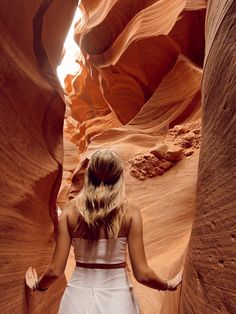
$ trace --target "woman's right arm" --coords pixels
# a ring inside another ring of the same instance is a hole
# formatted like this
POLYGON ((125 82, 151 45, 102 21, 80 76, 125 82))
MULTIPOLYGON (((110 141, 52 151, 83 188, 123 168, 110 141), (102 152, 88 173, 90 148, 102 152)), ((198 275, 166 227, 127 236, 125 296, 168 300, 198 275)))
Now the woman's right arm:
POLYGON ((170 280, 165 280, 159 277, 148 265, 145 253, 143 239, 143 228, 142 217, 140 211, 135 208, 132 213, 130 228, 128 239, 129 254, 132 268, 135 279, 140 283, 152 288, 159 290, 176 290, 176 287, 181 283, 182 279, 182 273, 180 273, 174 278, 170 280))

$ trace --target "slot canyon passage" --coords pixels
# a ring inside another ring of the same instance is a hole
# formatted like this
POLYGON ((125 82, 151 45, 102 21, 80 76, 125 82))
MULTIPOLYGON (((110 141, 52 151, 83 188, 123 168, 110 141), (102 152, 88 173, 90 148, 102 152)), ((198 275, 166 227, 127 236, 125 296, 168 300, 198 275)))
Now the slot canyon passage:
MULTIPOLYGON (((26 288, 24 278, 27 268, 32 264, 41 275, 50 259, 54 248, 57 225, 57 205, 63 210, 68 199, 74 197, 82 188, 84 171, 92 153, 101 148, 112 148, 120 154, 124 163, 127 200, 139 207, 143 217, 146 254, 151 267, 165 278, 170 278, 184 265, 183 282, 176 292, 166 293, 147 288, 133 281, 135 293, 140 305, 141 313, 147 314, 162 313, 236 313, 236 222, 235 217, 236 197, 236 93, 235 86, 236 60, 235 56, 236 26, 236 2, 231 0, 82 0, 79 4, 83 16, 75 25, 75 39, 81 49, 83 59, 78 61, 82 69, 75 75, 66 75, 64 92, 56 76, 57 65, 61 62, 63 45, 78 3, 74 0, 60 0, 10 1, 2 0, 0 13, 1 45, 0 73, 1 109, 0 159, 1 175, 0 243, 1 248, 0 265, 0 313, 57 313, 60 300, 66 285, 66 276, 62 277, 43 294, 30 292, 26 288)), ((65 274, 69 277, 74 266, 71 253, 65 274)))

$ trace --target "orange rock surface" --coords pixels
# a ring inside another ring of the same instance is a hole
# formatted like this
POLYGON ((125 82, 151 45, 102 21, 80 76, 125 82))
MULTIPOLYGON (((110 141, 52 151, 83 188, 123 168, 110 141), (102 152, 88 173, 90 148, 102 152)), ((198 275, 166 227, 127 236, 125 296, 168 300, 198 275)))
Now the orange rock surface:
POLYGON ((207 50, 204 69, 202 95, 204 100, 203 107, 203 129, 202 144, 200 156, 197 188, 196 209, 187 255, 181 301, 181 313, 236 313, 236 221, 235 212, 236 200, 235 196, 236 184, 236 108, 235 104, 236 96, 236 63, 235 54, 236 32, 236 1, 210 1, 206 22, 207 50))
MULTIPOLYGON (((216 186, 220 179, 220 173, 214 170, 218 141, 214 143, 209 136, 214 136, 215 111, 219 115, 223 98, 216 101, 219 76, 211 78, 211 67, 216 67, 216 74, 221 72, 217 62, 219 52, 215 58, 213 51, 210 66, 207 65, 210 51, 216 37, 217 30, 228 13, 231 18, 233 10, 226 1, 208 1, 206 50, 207 54, 203 86, 204 90, 203 126, 205 131, 198 178, 197 206, 192 233, 190 239, 191 228, 196 205, 195 195, 197 179, 198 156, 201 137, 200 120, 202 114, 201 105, 201 84, 205 42, 204 31, 206 1, 114 1, 109 6, 104 2, 81 1, 86 14, 84 26, 76 29, 76 38, 86 58, 86 65, 90 70, 96 68, 95 81, 98 85, 116 121, 121 122, 114 127, 103 127, 91 119, 94 133, 89 133, 90 125, 87 121, 77 126, 77 130, 82 127, 86 129, 82 147, 79 136, 76 144, 80 152, 80 162, 72 175, 71 198, 82 189, 83 181, 83 173, 89 158, 95 150, 105 147, 116 149, 123 159, 126 176, 126 190, 128 201, 137 204, 142 212, 144 223, 144 239, 148 258, 152 267, 163 277, 172 277, 185 262, 184 280, 182 287, 172 294, 157 293, 134 282, 135 289, 142 313, 216 313, 220 311, 224 313, 235 311, 235 288, 229 276, 235 277, 234 256, 235 252, 232 248, 234 233, 230 219, 233 215, 233 194, 230 186, 222 204, 222 211, 225 205, 231 210, 230 215, 219 213, 224 219, 225 227, 217 238, 220 226, 216 227, 218 220, 215 208, 220 200, 220 190, 216 186), (209 200, 207 182, 211 183, 211 172, 215 179, 214 192, 218 198, 209 200), (227 298, 225 302, 220 294, 221 283, 227 298), (211 94, 218 106, 214 106, 208 93, 208 87, 211 94), (214 227, 208 219, 216 217, 214 227), (177 157, 171 161, 166 157, 169 148, 169 158, 177 157), (216 257, 219 252, 227 257, 216 257), (214 18, 218 6, 221 10, 214 18), (205 206, 209 214, 202 212, 205 206), (225 286, 230 283, 230 292, 225 286), (212 85, 204 86, 209 80, 212 85), (209 235, 203 240, 208 229, 209 235), (86 134, 91 134, 86 142, 86 134), (205 195, 209 201, 204 202, 205 195), (228 243, 224 248, 224 240, 228 243), (215 272, 222 274, 215 276, 215 272)), ((232 135, 234 130, 224 127, 222 115, 221 138, 223 152, 220 158, 229 153, 232 162, 225 162, 221 167, 233 166, 232 135), (226 139, 228 150, 224 144, 223 135, 226 139)), ((231 42, 227 43, 226 38, 230 30, 224 29, 215 46, 220 45, 222 57, 229 47, 228 57, 233 52, 231 42), (220 38, 225 39, 224 44, 220 44, 220 38)), ((233 72, 226 70, 228 74, 229 102, 233 96, 233 72)), ((232 172, 225 169, 228 178, 232 178, 232 172)), ((70 277, 72 261, 66 275, 70 277)), ((234 121, 235 113, 227 120, 234 121)), ((222 80, 222 98, 225 85, 222 80)))
MULTIPOLYGON (((63 93, 55 76, 56 65, 61 61, 63 42, 76 6, 75 1, 35 1, 30 5, 24 0, 20 3, 2 4, 0 16, 0 29, 4 35, 0 40, 1 49, 0 70, 2 108, 0 112, 1 124, 1 146, 0 163, 2 179, 1 220, 0 287, 0 313, 56 313, 66 281, 64 277, 45 294, 30 294, 25 288, 24 275, 28 266, 33 265, 41 274, 49 260, 55 243, 54 239, 57 223, 56 201, 62 210, 68 200, 82 190, 84 173, 89 159, 94 151, 103 148, 112 148, 120 154, 124 164, 127 200, 141 208, 144 224, 144 238, 146 253, 150 266, 163 278, 171 278, 184 265, 184 283, 174 292, 165 294, 143 286, 132 280, 141 311, 145 314, 207 313, 236 313, 235 222, 235 105, 235 28, 236 6, 233 0, 126 0, 81 0, 80 7, 84 15, 76 25, 75 38, 82 50, 81 71, 74 76, 69 74, 65 80, 66 106, 63 100, 63 93), (26 14, 14 14, 23 10, 26 14), (14 21, 8 15, 15 16, 14 21)), ((66 271, 67 280, 74 267, 73 252, 71 252, 66 271)))
POLYGON ((76 7, 74 1, 35 1, 31 2, 24 0, 23 1, 1 2, 0 23, 1 36, 0 41, 1 50, 0 69, 1 110, 0 111, 1 127, 0 144, 1 148, 0 159, 1 182, 0 237, 0 313, 52 313, 56 313, 61 295, 65 286, 65 278, 61 279, 57 286, 52 286, 47 294, 35 294, 26 289, 24 278, 26 270, 30 265, 36 268, 40 276, 50 260, 54 247, 54 228, 57 224, 57 216, 55 204, 62 175, 63 145, 62 138, 63 122, 65 107, 58 81, 55 75, 55 67, 60 60, 63 43, 76 7))
MULTIPOLYGON (((107 8, 106 16, 104 12, 104 5, 97 3, 97 11, 101 10, 102 17, 97 25, 94 21, 93 14, 88 13, 91 8, 90 1, 82 1, 82 9, 86 14, 84 24, 80 23, 75 31, 75 38, 79 44, 86 58, 86 65, 90 70, 96 68, 99 74, 99 81, 95 79, 109 106, 124 125, 134 118, 143 106, 151 97, 165 77, 173 71, 178 57, 182 60, 184 56, 188 58, 186 62, 189 67, 195 67, 200 73, 203 62, 204 50, 204 19, 205 13, 203 1, 196 1, 191 5, 187 2, 182 0, 168 1, 129 1, 114 1, 113 7, 107 8), (93 20, 92 26, 89 19, 93 20)), ((192 105, 191 101, 194 96, 192 91, 191 99, 185 101, 184 107, 200 107, 199 95, 192 105)), ((183 70, 183 77, 177 75, 186 83, 184 75, 187 74, 183 63, 179 62, 178 72, 183 70)), ((195 81, 194 89, 195 94, 200 91, 200 80, 195 81)), ((174 84, 177 94, 180 89, 174 84)), ((172 102, 164 105, 174 106, 172 102)), ((169 84, 177 82, 168 80, 169 84)), ((180 99, 174 99, 175 104, 180 99)), ((189 84, 194 84, 190 79, 189 84)), ((96 6, 94 3, 92 12, 96 6)))
MULTIPOLYGON (((82 73, 89 70, 90 77, 88 82, 84 81, 78 92, 87 103, 87 108, 94 107, 93 101, 88 101, 87 93, 92 92, 91 83, 96 84, 95 93, 100 91, 111 112, 94 118, 87 117, 82 121, 74 115, 68 116, 65 121, 65 137, 78 148, 79 161, 78 165, 64 183, 64 188, 57 198, 62 208, 68 198, 73 198, 82 189, 84 171, 91 154, 98 149, 105 147, 115 149, 121 156, 124 163, 127 200, 138 205, 142 212, 144 223, 144 238, 147 256, 151 266, 163 277, 170 277, 176 273, 184 263, 195 207, 195 193, 197 178, 198 157, 201 135, 201 101, 200 90, 204 50, 204 38, 205 2, 186 3, 185 1, 135 1, 114 1, 113 6, 107 7, 103 1, 99 2, 82 1, 82 9, 85 13, 84 24, 79 23, 75 33, 86 61, 82 73), (157 157, 157 150, 164 145, 166 149, 162 158, 157 157), (196 37, 197 43, 193 40, 192 34, 196 37), (153 28, 153 21, 158 24, 153 28)), ((142 313, 176 313, 179 307, 181 288, 170 294, 159 293, 133 282, 142 313)), ((72 253, 66 271, 69 279, 74 265, 72 253)), ((69 98, 76 97, 77 88, 74 84, 74 91, 69 93, 69 98)), ((78 114, 83 114, 83 106, 78 114)), ((68 76, 68 82, 74 80, 68 76)))
MULTIPOLYGON (((86 152, 92 138, 102 133, 112 138, 116 132, 109 130, 125 125, 122 129, 123 134, 145 133, 154 135, 177 124, 195 121, 201 117, 201 102, 200 89, 204 50, 204 37, 205 1, 188 2, 179 0, 173 1, 110 1, 82 1, 80 6, 85 15, 77 24, 75 31, 75 38, 82 50, 84 63, 79 74, 74 77, 66 76, 66 89, 70 102, 71 114, 65 119, 65 137, 76 145, 78 149, 78 156, 86 152), (154 28, 152 21, 156 21, 154 28)), ((69 192, 69 180, 63 182, 64 189, 58 198, 61 205, 65 202, 69 192)))

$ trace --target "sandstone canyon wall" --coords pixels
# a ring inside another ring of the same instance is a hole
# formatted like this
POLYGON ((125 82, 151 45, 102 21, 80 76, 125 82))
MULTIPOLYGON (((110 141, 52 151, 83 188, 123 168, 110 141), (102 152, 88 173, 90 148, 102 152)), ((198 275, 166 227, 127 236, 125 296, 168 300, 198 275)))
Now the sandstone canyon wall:
MULTIPOLYGON (((201 137, 201 100, 200 89, 204 56, 204 41, 205 1, 151 1, 109 1, 81 1, 81 9, 84 13, 83 19, 76 24, 75 39, 81 48, 84 60, 81 64, 81 71, 75 76, 68 75, 65 81, 68 98, 67 116, 65 118, 65 158, 63 179, 58 201, 62 209, 68 197, 73 198, 82 188, 84 170, 92 153, 101 148, 112 148, 120 154, 124 163, 127 199, 129 203, 139 207, 142 213, 144 222, 144 238, 147 256, 151 266, 163 277, 170 277, 178 271, 183 263, 190 234, 195 205, 195 193, 197 177, 198 156, 201 137)), ((133 282, 142 313, 148 314, 161 313, 178 313, 181 288, 171 294, 160 293, 138 284, 133 282)), ((67 272, 69 277, 73 263, 71 259, 67 272)))
POLYGON ((0 313, 56 313, 59 301, 65 285, 65 277, 56 286, 52 287, 47 295, 29 293, 25 286, 24 278, 26 270, 30 265, 35 267, 40 275, 48 263, 54 248, 54 225, 58 224, 55 205, 58 190, 61 182, 63 153, 62 135, 65 106, 55 74, 55 67, 59 62, 64 40, 72 19, 76 5, 75 1, 1 1, 0 24, 1 36, 0 40, 1 52, 0 65, 1 99, 0 122, 1 128, 0 143, 1 201, 0 218, 1 222, 0 239, 1 252, 0 257, 0 313))
MULTIPOLYGON (((30 4, 24 1, 11 3, 11 12, 6 1, 2 4, 0 28, 5 35, 0 38, 2 56, 0 61, 1 99, 1 190, 2 194, 1 211, 1 238, 0 313, 56 313, 65 282, 64 278, 43 295, 25 293, 24 274, 29 265, 35 266, 40 274, 48 262, 54 245, 53 234, 57 221, 55 203, 61 179, 62 183, 57 201, 62 210, 68 198, 74 197, 82 188, 84 170, 92 153, 101 148, 112 148, 120 154, 124 164, 127 200, 141 209, 144 223, 144 241, 150 266, 164 277, 170 277, 178 271, 186 258, 183 285, 174 293, 161 293, 132 282, 143 314, 169 313, 235 313, 235 255, 232 249, 235 239, 233 230, 235 173, 235 109, 233 105, 235 98, 235 61, 233 48, 235 40, 235 4, 231 1, 208 0, 206 53, 203 87, 203 141, 198 174, 198 161, 201 138, 201 84, 205 45, 204 29, 206 1, 166 0, 82 0, 80 6, 84 14, 75 29, 75 37, 82 50, 81 70, 76 76, 68 75, 65 80, 67 98, 65 118, 61 91, 55 78, 55 67, 60 62, 62 45, 76 6, 76 1, 36 1, 30 4), (8 14, 21 11, 23 7, 25 15, 17 15, 13 23, 8 14), (63 118, 64 122, 64 158, 62 174, 62 136, 63 118), (192 223, 195 210, 195 194, 198 176, 197 207, 191 234, 192 223)), ((71 255, 66 273, 69 277, 73 267, 73 256, 71 255)))
POLYGON ((203 99, 203 125, 202 144, 199 163, 196 209, 185 267, 185 279, 183 283, 181 302, 181 313, 236 313, 236 252, 235 237, 236 227, 235 212, 236 200, 235 196, 236 184, 236 105, 236 58, 235 53, 236 31, 236 1, 210 1, 208 11, 206 25, 206 39, 207 51, 204 68, 202 93, 203 99))
MULTIPOLYGON (((165 295, 143 287, 134 283, 142 313, 235 313, 235 279, 234 218, 233 207, 235 203, 233 193, 235 182, 235 143, 232 137, 234 130, 235 111, 233 107, 235 98, 235 79, 234 36, 235 11, 231 1, 209 1, 206 31, 206 52, 203 88, 203 143, 198 177, 197 206, 189 247, 188 243, 195 207, 195 192, 197 177, 198 152, 201 129, 200 125, 201 107, 200 87, 204 54, 204 14, 205 1, 126 1, 112 1, 109 6, 103 1, 96 2, 82 1, 85 17, 85 24, 78 24, 75 37, 81 48, 86 61, 84 66, 89 76, 89 82, 93 81, 101 92, 104 99, 100 104, 107 103, 109 113, 100 111, 99 118, 91 117, 82 122, 68 116, 66 136, 78 150, 80 157, 79 165, 72 175, 67 173, 68 183, 72 178, 72 188, 65 187, 63 197, 70 192, 71 198, 81 189, 84 169, 92 153, 102 147, 114 148, 122 155, 126 176, 126 191, 129 202, 137 204, 141 209, 144 221, 144 239, 148 258, 151 266, 164 276, 170 276, 179 269, 187 253, 183 285, 176 293, 165 295), (174 168, 167 156, 178 152, 183 157, 174 161, 174 168), (226 80, 222 81, 222 73, 226 80)), ((94 113, 94 104, 85 101, 87 84, 84 79, 77 90, 75 83, 69 97, 73 97, 77 93, 83 96, 83 106, 94 113)))
POLYGON ((113 129, 123 127, 118 131, 129 136, 132 134, 154 136, 174 125, 198 120, 201 115, 201 103, 200 88, 204 55, 204 25, 206 1, 187 2, 182 0, 170 1, 130 1, 82 1, 80 6, 84 16, 82 20, 78 22, 75 31, 75 39, 80 46, 84 57, 84 63, 81 63, 81 71, 75 76, 68 75, 65 81, 69 101, 68 114, 65 120, 65 169, 59 202, 61 206, 68 196, 72 174, 80 158, 72 158, 73 152, 77 151, 77 155, 81 157, 89 145, 92 138, 107 130, 106 136, 111 138, 112 146, 113 129))

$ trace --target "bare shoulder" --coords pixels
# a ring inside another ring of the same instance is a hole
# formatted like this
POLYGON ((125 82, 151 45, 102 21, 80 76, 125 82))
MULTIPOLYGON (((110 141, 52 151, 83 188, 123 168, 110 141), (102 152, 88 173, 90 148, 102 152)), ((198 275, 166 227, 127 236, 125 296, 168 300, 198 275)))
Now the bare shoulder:
POLYGON ((78 210, 76 208, 76 201, 77 200, 73 199, 69 201, 65 204, 65 205, 62 211, 61 216, 62 218, 66 219, 69 224, 72 225, 77 221, 78 217, 78 210))
POLYGON ((142 225, 142 220, 139 207, 136 204, 132 203, 128 203, 128 207, 125 216, 125 220, 124 218, 127 233, 130 234, 130 231, 137 227, 141 222, 142 225))
POLYGON ((75 203, 75 199, 73 199, 69 201, 65 203, 65 204, 62 210, 62 214, 65 216, 67 216, 73 214, 75 203))
POLYGON ((130 229, 129 236, 130 240, 135 241, 140 237, 142 237, 143 231, 143 225, 141 211, 139 207, 135 204, 132 204, 129 209, 130 221, 130 229))
POLYGON ((80 237, 83 232, 83 220, 79 210, 81 207, 82 205, 80 196, 75 199, 72 199, 72 200, 68 202, 67 211, 68 219, 67 217, 68 226, 71 236, 75 236, 80 237))
POLYGON ((136 217, 140 217, 141 213, 140 214, 140 209, 136 204, 132 203, 133 204, 129 204, 128 214, 131 220, 136 219, 138 218, 136 217))

